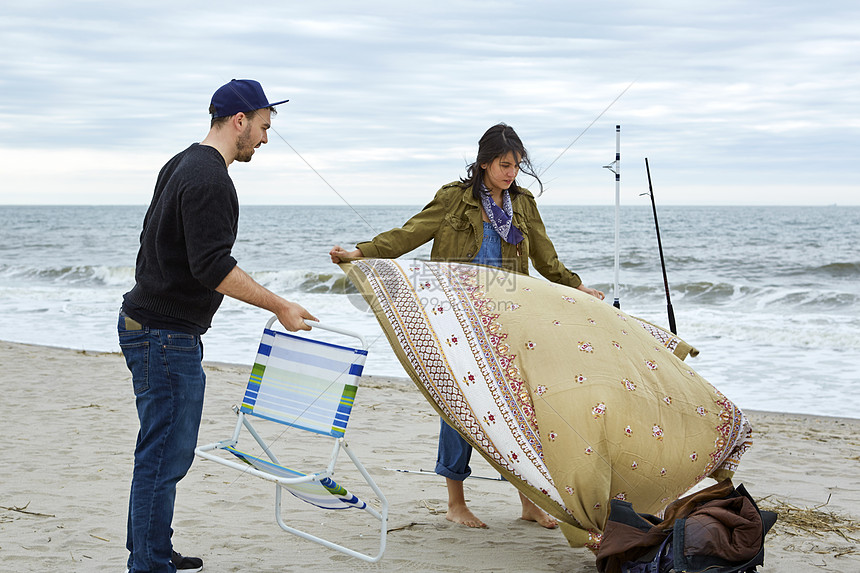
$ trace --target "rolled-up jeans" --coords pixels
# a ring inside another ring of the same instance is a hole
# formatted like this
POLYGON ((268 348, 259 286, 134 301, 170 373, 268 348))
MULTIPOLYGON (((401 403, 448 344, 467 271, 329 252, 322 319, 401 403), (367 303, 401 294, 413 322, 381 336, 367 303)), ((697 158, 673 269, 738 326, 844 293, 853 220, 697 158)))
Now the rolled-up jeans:
POLYGON ((120 346, 131 374, 140 426, 134 456, 134 467, 129 502, 127 545, 129 552, 128 566, 131 573, 154 572, 175 573, 176 569, 171 560, 171 529, 177 483, 185 476, 193 461, 203 406, 205 378, 202 366, 203 346, 199 335, 143 326, 121 313, 117 322, 120 346))
POLYGON ((434 473, 456 481, 463 481, 472 473, 469 464, 472 448, 460 434, 440 418, 441 422, 439 435, 437 455, 437 462, 434 473))

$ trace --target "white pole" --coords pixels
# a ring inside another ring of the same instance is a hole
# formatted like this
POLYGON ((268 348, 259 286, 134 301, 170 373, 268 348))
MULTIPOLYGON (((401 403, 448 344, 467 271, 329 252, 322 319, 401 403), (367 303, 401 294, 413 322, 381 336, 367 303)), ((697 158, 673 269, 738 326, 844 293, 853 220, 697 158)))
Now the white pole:
POLYGON ((616 125, 616 150, 615 161, 608 165, 604 166, 615 174, 615 245, 614 268, 614 299, 613 306, 620 309, 619 286, 620 256, 620 243, 619 239, 620 231, 620 173, 621 169, 620 148, 620 125, 616 125))

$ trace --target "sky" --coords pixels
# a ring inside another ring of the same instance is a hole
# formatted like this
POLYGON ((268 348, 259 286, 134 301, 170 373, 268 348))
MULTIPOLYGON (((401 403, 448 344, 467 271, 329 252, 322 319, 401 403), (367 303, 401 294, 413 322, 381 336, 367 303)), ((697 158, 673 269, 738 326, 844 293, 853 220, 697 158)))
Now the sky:
MULTIPOLYGON (((270 100, 289 99, 274 119, 268 142, 249 163, 230 167, 242 204, 425 204, 442 185, 462 177, 477 153, 477 141, 487 128, 502 121, 514 127, 524 142, 545 187, 539 202, 577 205, 615 204, 615 177, 605 166, 615 159, 616 125, 621 125, 621 204, 647 204, 647 159, 658 205, 860 205, 860 5, 855 1, 759 0, 755 2, 595 1, 304 1, 257 2, 245 7, 234 2, 125 2, 33 0, 3 3, 0 14, 0 204, 148 204, 158 170, 172 155, 205 137, 209 124, 208 107, 213 91, 234 77, 260 80, 270 100)), ((523 175, 517 182, 538 192, 537 182, 523 175)))

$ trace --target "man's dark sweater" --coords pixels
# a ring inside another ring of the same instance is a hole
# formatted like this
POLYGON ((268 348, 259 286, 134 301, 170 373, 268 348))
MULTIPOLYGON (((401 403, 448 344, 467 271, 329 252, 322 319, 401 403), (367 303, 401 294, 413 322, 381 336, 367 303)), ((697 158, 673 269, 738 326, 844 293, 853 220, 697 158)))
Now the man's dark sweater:
POLYGON ((231 253, 238 229, 238 198, 223 157, 214 147, 192 144, 189 148, 173 157, 159 173, 152 201, 144 219, 135 274, 136 284, 132 290, 124 295, 123 311, 138 322, 154 328, 165 328, 201 334, 210 327, 212 318, 224 296, 214 290, 237 264, 231 253))

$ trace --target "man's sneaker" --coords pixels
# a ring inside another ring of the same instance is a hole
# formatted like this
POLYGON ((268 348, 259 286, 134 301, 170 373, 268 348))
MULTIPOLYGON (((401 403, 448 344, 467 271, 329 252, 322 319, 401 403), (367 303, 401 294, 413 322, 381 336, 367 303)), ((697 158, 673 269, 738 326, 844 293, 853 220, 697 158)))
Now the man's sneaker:
POLYGON ((198 572, 203 569, 203 563, 202 559, 195 557, 187 557, 182 555, 175 551, 172 551, 172 561, 178 571, 189 573, 198 572))

